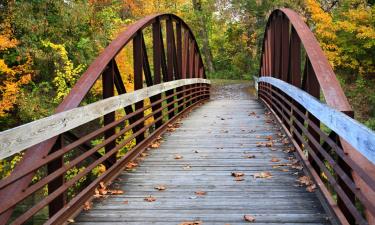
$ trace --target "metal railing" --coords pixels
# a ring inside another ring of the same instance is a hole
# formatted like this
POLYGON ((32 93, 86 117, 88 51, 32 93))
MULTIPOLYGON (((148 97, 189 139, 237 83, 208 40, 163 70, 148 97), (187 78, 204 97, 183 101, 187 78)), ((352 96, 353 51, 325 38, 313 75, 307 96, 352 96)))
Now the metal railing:
POLYGON ((178 17, 172 14, 159 14, 146 17, 133 24, 108 46, 80 78, 69 94, 58 107, 55 115, 18 127, 0 133, 0 159, 12 157, 16 154, 22 158, 10 175, 0 181, 0 224, 23 224, 43 213, 47 215, 41 221, 47 224, 62 224, 81 210, 85 202, 91 199, 100 185, 107 185, 133 160, 165 131, 180 115, 209 98, 210 83, 206 78, 203 63, 196 41, 189 27, 178 17), (121 63, 115 58, 131 41, 133 52, 132 56, 134 77, 133 93, 126 89, 119 67, 121 63), (90 90, 101 76, 103 100, 92 103, 85 101, 85 96, 90 95, 90 90), (146 45, 144 35, 149 35, 152 42, 152 47, 146 45), (26 204, 31 198, 33 204, 26 204), (94 172, 103 167, 100 172, 94 172), (167 35, 163 38, 163 31, 167 35))
POLYGON ((354 114, 329 63, 312 32, 297 13, 289 9, 279 9, 272 12, 267 23, 263 44, 259 74, 259 87, 258 96, 275 115, 291 138, 300 156, 322 192, 332 212, 342 224, 375 224, 375 193, 374 136, 372 132, 350 119, 354 114), (321 99, 329 106, 316 103, 321 99))

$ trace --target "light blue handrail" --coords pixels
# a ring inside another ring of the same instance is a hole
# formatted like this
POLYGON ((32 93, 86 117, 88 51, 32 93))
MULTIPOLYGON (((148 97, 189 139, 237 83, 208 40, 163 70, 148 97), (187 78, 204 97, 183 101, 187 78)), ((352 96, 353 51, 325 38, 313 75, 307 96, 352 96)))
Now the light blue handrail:
POLYGON ((328 127, 350 144, 371 162, 375 165, 375 132, 374 132, 362 124, 343 113, 317 100, 317 99, 306 92, 298 88, 279 79, 271 77, 260 77, 257 81, 270 84, 278 88, 283 92, 288 95, 304 107, 308 111, 328 127))

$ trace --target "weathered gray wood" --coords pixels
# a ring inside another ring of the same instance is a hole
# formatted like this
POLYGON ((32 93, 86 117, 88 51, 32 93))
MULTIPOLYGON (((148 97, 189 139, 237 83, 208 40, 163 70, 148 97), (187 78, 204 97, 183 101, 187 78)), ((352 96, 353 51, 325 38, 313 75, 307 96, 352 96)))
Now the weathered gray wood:
POLYGON ((66 111, 38 120, 29 123, 15 128, 0 132, 0 159, 8 157, 36 144, 63 133, 100 117, 116 110, 133 104, 147 98, 181 86, 192 84, 201 83, 210 84, 209 80, 198 78, 194 78, 192 79, 183 79, 164 83, 141 89, 133 92, 120 95, 105 99, 91 104, 66 111))
POLYGON ((375 165, 375 132, 374 132, 362 124, 343 113, 322 103, 311 95, 300 89, 281 80, 271 77, 260 77, 258 82, 263 82, 271 84, 280 89, 304 107, 318 119, 337 134, 344 139, 371 162, 375 165))
POLYGON ((268 147, 257 147, 257 142, 265 142, 270 134, 276 140, 280 131, 278 125, 265 123, 269 118, 264 115, 264 110, 256 100, 242 93, 236 93, 241 89, 236 88, 224 87, 229 93, 213 95, 215 99, 196 109, 186 119, 182 120, 182 125, 173 132, 165 134, 160 148, 147 150, 149 155, 139 162, 139 166, 131 171, 124 171, 113 185, 113 188, 124 190, 124 194, 109 197, 103 200, 96 200, 93 209, 82 213, 76 218, 77 224, 147 224, 177 225, 185 221, 201 220, 205 224, 233 224, 249 224, 243 220, 244 214, 250 214, 255 216, 257 225, 288 224, 300 225, 305 224, 313 225, 330 223, 315 193, 307 192, 305 188, 297 186, 296 180, 304 172, 285 166, 290 171, 281 171, 281 168, 273 168, 272 165, 283 163, 290 163, 289 157, 294 157, 293 153, 287 153, 283 152, 288 146, 276 142, 272 150, 268 147), (264 171, 270 171, 274 177, 269 179, 255 178, 251 175, 264 171), (230 173, 237 171, 245 172, 244 181, 235 181, 230 173), (143 199, 151 194, 156 198, 156 202, 147 202, 143 199), (167 189, 163 191, 158 191, 153 188, 157 185, 165 185, 167 189), (206 196, 196 196, 195 191, 206 191, 206 196), (276 163, 269 162, 273 156, 281 160, 276 163), (254 155, 256 158, 245 158, 244 155, 254 155), (259 118, 249 115, 253 110, 259 118), (174 158, 177 154, 184 158, 178 160, 174 158))

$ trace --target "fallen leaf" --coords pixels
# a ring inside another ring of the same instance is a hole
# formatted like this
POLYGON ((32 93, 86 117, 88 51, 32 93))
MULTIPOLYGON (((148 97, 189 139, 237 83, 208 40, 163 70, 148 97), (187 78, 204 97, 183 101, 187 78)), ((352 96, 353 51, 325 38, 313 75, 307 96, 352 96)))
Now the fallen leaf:
POLYGON ((108 190, 108 193, 114 195, 119 195, 124 194, 124 191, 120 190, 108 190))
POLYGON ((144 152, 140 154, 141 157, 145 157, 150 155, 148 153, 144 153, 144 152))
POLYGON ((257 173, 253 174, 253 177, 256 178, 272 178, 272 174, 269 172, 260 172, 262 173, 257 173))
POLYGON ((198 196, 202 196, 206 195, 206 192, 204 191, 195 191, 195 194, 198 196))
POLYGON ((178 160, 183 158, 183 156, 179 155, 175 155, 174 159, 178 160))
POLYGON ((127 200, 123 201, 123 204, 129 204, 129 202, 130 201, 127 200))
POLYGON ((162 191, 166 190, 166 187, 162 185, 157 185, 159 186, 155 186, 154 189, 161 191, 162 191))
POLYGON ((269 136, 266 136, 266 139, 269 141, 273 140, 273 138, 270 134, 269 136))
POLYGON ((266 143, 266 147, 273 147, 273 142, 270 141, 266 143))
POLYGON ((92 207, 92 203, 88 201, 87 200, 84 204, 83 210, 86 211, 90 210, 92 207))
POLYGON ((255 217, 254 217, 250 215, 244 215, 244 220, 248 222, 254 222, 255 221, 255 217))
POLYGON ((138 166, 138 164, 134 162, 130 162, 126 164, 125 168, 126 170, 130 170, 133 169, 133 168, 138 166))
POLYGON ((316 185, 314 184, 310 185, 305 189, 309 192, 314 192, 316 188, 316 185))
POLYGON ((281 169, 282 172, 289 172, 289 170, 284 168, 285 169, 281 169))
POLYGON ((235 177, 240 177, 246 175, 242 172, 232 172, 231 175, 235 177))
POLYGON ((273 162, 279 162, 280 160, 280 159, 273 157, 272 158, 270 161, 273 162))
POLYGON ((150 196, 144 198, 144 200, 148 202, 152 202, 156 201, 156 198, 150 195, 150 196))
POLYGON ((250 158, 248 159, 255 158, 255 155, 245 155, 244 158, 250 158))
POLYGON ((178 225, 202 225, 202 221, 186 221, 188 222, 183 222, 178 225))
POLYGON ((256 112, 253 111, 249 113, 249 116, 256 116, 256 112))
POLYGON ((313 183, 310 177, 306 176, 302 176, 298 178, 297 181, 302 185, 308 186, 313 184, 313 183))
POLYGON ((157 148, 159 148, 161 144, 162 143, 157 142, 155 142, 151 144, 150 147, 154 149, 157 148))

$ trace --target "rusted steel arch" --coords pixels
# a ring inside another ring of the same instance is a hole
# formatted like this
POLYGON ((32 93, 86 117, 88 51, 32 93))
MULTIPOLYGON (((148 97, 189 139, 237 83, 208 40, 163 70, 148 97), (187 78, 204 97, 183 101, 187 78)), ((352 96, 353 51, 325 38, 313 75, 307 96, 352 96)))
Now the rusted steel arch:
MULTIPOLYGON (((259 76, 271 76, 280 79, 297 87, 302 89, 318 99, 320 98, 321 91, 326 102, 329 106, 347 114, 353 117, 354 113, 339 83, 333 70, 313 33, 298 14, 291 9, 281 8, 273 11, 270 16, 265 29, 262 51, 260 62, 259 76), (303 47, 305 54, 304 60, 302 57, 303 47)), ((290 111, 291 115, 301 122, 305 120, 297 113, 292 108, 296 109, 303 113, 307 113, 305 109, 291 99, 285 97, 283 93, 273 90, 270 94, 277 100, 282 101, 284 98, 293 103, 293 107, 287 106, 280 112, 275 110, 275 114, 280 118, 286 129, 290 131, 294 139, 298 140, 296 133, 302 133, 298 126, 294 123, 290 126, 288 118, 283 117, 284 112, 290 111), (290 128, 294 126, 294 131, 290 128)), ((371 174, 375 173, 375 166, 367 159, 343 139, 336 136, 345 154, 359 166, 362 170, 367 171, 371 174)), ((345 168, 345 173, 353 179, 361 192, 370 197, 370 201, 375 201, 375 194, 371 188, 362 177, 352 171, 351 166, 340 160, 337 163, 343 168, 345 168)), ((342 224, 356 223, 342 199, 338 199, 337 205, 331 199, 329 203, 342 224)), ((314 124, 308 126, 308 129, 314 139, 319 142, 321 138, 319 134, 314 127, 320 127, 320 121, 313 115, 308 112, 308 119, 314 124)), ((341 180, 337 180, 338 184, 342 187, 351 201, 355 201, 354 194, 345 186, 341 180)), ((313 159, 309 156, 309 161, 318 179, 319 179, 320 170, 313 159)), ((368 209, 366 212, 368 223, 371 224, 375 222, 375 217, 368 209)), ((271 86, 264 85, 262 91, 265 92, 272 90, 271 86)), ((274 104, 268 99, 262 99, 270 105, 274 104)), ((322 190, 324 195, 329 196, 328 190, 322 190)), ((336 134, 331 132, 329 135, 335 137, 336 134)))
MULTIPOLYGON (((84 74, 80 78, 72 89, 68 96, 66 96, 61 104, 57 107, 56 112, 64 111, 78 106, 79 104, 94 84, 95 82, 100 76, 107 66, 123 48, 128 43, 132 40, 137 33, 150 25, 158 20, 160 21, 169 19, 169 17, 175 21, 182 24, 184 28, 188 30, 190 36, 194 42, 195 46, 198 46, 194 35, 192 31, 188 25, 179 17, 173 14, 155 14, 153 15, 147 16, 139 20, 132 24, 124 31, 104 49, 102 53, 92 62, 84 74)), ((203 62, 199 48, 197 48, 199 55, 200 61, 203 66, 203 62)), ((206 78, 205 73, 203 78, 206 78)))
MULTIPOLYGON (((265 46, 268 41, 272 41, 268 31, 275 32, 277 31, 271 25, 279 25, 282 23, 288 22, 289 24, 287 28, 289 30, 288 41, 295 31, 306 52, 310 63, 318 81, 326 101, 328 105, 340 111, 344 112, 351 113, 352 109, 337 79, 335 74, 319 44, 316 38, 310 29, 299 15, 293 10, 285 8, 281 8, 273 11, 269 17, 265 30, 262 50, 262 54, 260 68, 267 66, 265 63, 270 63, 263 59, 264 54, 276 53, 276 43, 274 43, 273 51, 269 52, 265 52, 265 46)), ((274 76, 278 74, 273 73, 267 74, 261 70, 259 76, 265 76, 269 75, 274 76)), ((299 43, 290 43, 289 41, 288 45, 292 46, 299 43)))
MULTIPOLYGON (((142 74, 145 69, 143 66, 147 63, 148 69, 148 74, 144 71, 146 82, 148 86, 162 82, 163 79, 154 82, 150 81, 151 73, 147 57, 142 31, 147 27, 159 24, 158 28, 161 42, 158 50, 163 51, 159 54, 165 59, 159 59, 165 63, 159 61, 159 64, 163 72, 159 76, 164 76, 167 69, 171 64, 167 65, 165 61, 169 60, 168 38, 172 38, 173 44, 171 56, 173 56, 172 73, 168 75, 167 81, 184 78, 206 78, 204 66, 198 44, 192 31, 188 25, 179 17, 173 14, 155 14, 143 18, 132 24, 105 48, 101 54, 93 61, 85 72, 80 78, 60 105, 56 108, 55 113, 62 112, 77 107, 81 102, 101 75, 109 72, 113 74, 119 73, 115 60, 116 55, 131 41, 137 41, 138 46, 143 45, 140 50, 133 51, 133 57, 139 56, 140 51, 145 50, 140 54, 143 58, 136 58, 141 67, 134 71, 135 82, 138 86, 134 89, 142 89, 143 78, 135 75, 142 74), (163 39, 161 25, 161 21, 171 21, 170 30, 166 26, 166 31, 167 46, 163 46, 163 39), (183 59, 190 63, 184 67, 191 67, 184 70, 181 69, 182 65, 176 67, 177 61, 182 62, 183 59), (173 74, 177 74, 176 69, 179 77, 174 78, 173 74), (172 31, 174 35, 167 36, 172 31), (185 32, 181 35, 182 28, 185 32), (185 42, 183 47, 182 45, 183 40, 185 42), (172 26, 174 22, 177 26, 172 26), (180 49, 177 45, 180 44, 180 49)), ((0 199, 7 199, 11 201, 12 197, 25 190, 29 185, 35 172, 29 170, 33 163, 38 162, 42 159, 48 156, 59 137, 54 137, 26 150, 23 158, 12 172, 11 176, 22 176, 22 178, 17 180, 11 184, 0 190, 0 199)), ((123 82, 115 79, 117 78, 110 78, 103 82, 111 83, 112 87, 105 89, 103 84, 103 98, 110 97, 114 90, 114 86, 116 82, 116 88, 119 92, 126 92, 123 82)), ((5 224, 12 214, 12 210, 8 210, 0 215, 0 224, 5 224)), ((113 115, 108 115, 104 120, 106 125, 115 119, 113 115)), ((135 106, 136 110, 142 108, 143 102, 135 106)), ((157 95, 152 101, 156 101, 160 99, 157 95)), ((114 134, 110 130, 107 136, 114 134)), ((140 120, 135 115, 134 120, 140 120)), ((135 127, 136 131, 142 127, 135 127)), ((176 90, 182 92, 180 88, 176 90)), ((200 90, 204 90, 203 86, 200 90)), ((144 140, 140 138, 138 141, 144 140)), ((181 97, 181 94, 176 97, 181 97)), ((168 101, 173 101, 169 98, 168 101)))

